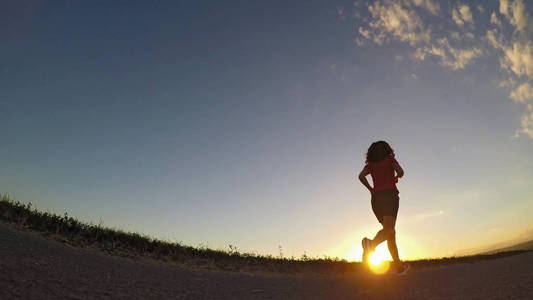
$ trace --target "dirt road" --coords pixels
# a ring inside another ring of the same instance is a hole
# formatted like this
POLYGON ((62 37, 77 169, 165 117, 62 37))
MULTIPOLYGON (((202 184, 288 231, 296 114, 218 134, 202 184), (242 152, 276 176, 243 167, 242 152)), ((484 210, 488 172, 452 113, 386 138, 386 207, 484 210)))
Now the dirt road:
POLYGON ((533 252, 469 264, 458 264, 440 268, 415 269, 406 276, 357 276, 329 278, 236 274, 206 271, 198 271, 108 256, 96 251, 75 248, 43 238, 36 234, 14 230, 0 223, 0 299, 382 299, 533 299, 533 252))

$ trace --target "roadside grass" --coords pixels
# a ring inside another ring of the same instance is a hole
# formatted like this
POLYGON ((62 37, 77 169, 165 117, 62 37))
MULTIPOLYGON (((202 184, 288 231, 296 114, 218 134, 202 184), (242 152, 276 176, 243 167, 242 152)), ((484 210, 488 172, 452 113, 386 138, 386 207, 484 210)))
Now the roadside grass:
MULTIPOLYGON (((347 275, 360 273, 367 270, 360 262, 349 262, 343 259, 326 257, 322 258, 315 258, 304 255, 299 258, 292 257, 288 258, 282 257, 280 248, 280 257, 250 253, 241 253, 233 246, 229 244, 229 250, 216 250, 205 247, 194 247, 178 243, 159 240, 146 235, 105 227, 101 225, 87 224, 65 214, 61 215, 40 211, 33 207, 31 203, 24 203, 11 199, 7 194, 0 195, 0 220, 18 227, 32 230, 73 246, 87 248, 95 248, 112 255, 137 259, 146 259, 160 261, 168 264, 201 269, 237 272, 288 274, 301 275, 307 274, 320 275, 347 275)), ((499 253, 469 256, 419 260, 410 262, 414 268, 436 267, 457 263, 472 263, 477 261, 502 257, 521 253, 526 251, 512 251, 499 253)))
POLYGON ((301 274, 307 273, 320 274, 341 274, 357 272, 362 269, 362 264, 334 258, 312 258, 304 254, 301 258, 288 258, 239 252, 235 246, 229 245, 229 250, 216 250, 205 247, 194 247, 178 243, 159 240, 146 235, 105 227, 101 225, 87 224, 65 214, 61 215, 37 210, 32 204, 15 201, 5 194, 0 196, 0 220, 23 228, 38 232, 70 245, 87 248, 95 248, 113 255, 132 258, 146 259, 153 259, 167 263, 188 267, 213 270, 266 273, 301 274))

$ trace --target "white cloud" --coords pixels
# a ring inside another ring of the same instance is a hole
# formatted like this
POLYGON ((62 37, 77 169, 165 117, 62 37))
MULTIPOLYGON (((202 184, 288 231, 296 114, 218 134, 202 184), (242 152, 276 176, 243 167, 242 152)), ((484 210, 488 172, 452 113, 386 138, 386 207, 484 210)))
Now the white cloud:
MULTIPOLYGON (((359 27, 358 31, 360 35, 366 39, 370 39, 370 31, 365 29, 361 27, 359 27)), ((364 39, 356 38, 356 40, 355 41, 358 46, 362 46, 364 43, 364 39)))
POLYGON ((500 20, 497 16, 495 12, 494 11, 491 15, 491 17, 490 22, 495 25, 496 25, 501 28, 502 26, 502 24, 500 20))
POLYGON ((480 48, 462 49, 455 49, 450 47, 449 49, 454 59, 443 62, 444 65, 452 67, 452 69, 457 70, 463 69, 472 62, 473 59, 482 55, 483 53, 480 48))
POLYGON ((525 30, 527 25, 530 23, 530 19, 528 14, 525 9, 525 6, 522 0, 518 0, 514 2, 513 1, 512 7, 511 5, 513 18, 511 19, 511 23, 517 27, 515 28, 519 31, 523 31, 525 30))
POLYGON ((464 22, 460 17, 460 15, 457 9, 453 9, 452 12, 452 18, 456 24, 462 27, 463 25, 464 27, 464 22))
POLYGON ((453 40, 460 41, 464 38, 473 39, 475 38, 474 34, 470 32, 466 32, 463 36, 460 32, 455 31, 450 34, 450 36, 453 40))
POLYGON ((510 70, 515 74, 519 76, 527 76, 530 80, 533 79, 533 42, 530 40, 519 40, 512 43, 512 46, 504 47, 504 55, 500 61, 503 68, 510 70))
POLYGON ((494 48, 502 50, 505 48, 504 45, 504 38, 502 34, 499 34, 497 30, 495 29, 491 29, 487 31, 486 38, 489 42, 494 48))
POLYGON ((506 80, 501 81, 498 85, 500 87, 508 87, 510 86, 510 82, 506 80))
POLYGON ((458 5, 452 9, 452 18, 457 25, 461 27, 462 27, 466 24, 473 26, 474 22, 473 21, 472 14, 469 6, 465 4, 459 3, 458 4, 458 5))
POLYGON ((500 0, 500 8, 499 6, 500 13, 509 18, 509 1, 507 0, 500 0))
POLYGON ((495 48, 501 51, 500 62, 501 68, 508 71, 509 78, 501 82, 498 86, 511 89, 509 97, 517 103, 521 103, 526 105, 525 112, 521 119, 521 127, 514 137, 518 137, 520 132, 533 139, 533 105, 531 101, 533 98, 533 88, 530 83, 533 78, 533 44, 531 32, 533 24, 522 0, 500 0, 500 4, 499 11, 514 29, 513 35, 505 36, 499 31, 503 29, 503 24, 494 11, 491 15, 491 24, 497 25, 497 29, 491 29, 487 31, 486 40, 495 48), (518 85, 517 82, 525 78, 526 82, 518 85))
POLYGON ((526 8, 527 1, 519 0, 500 0, 499 10, 485 15, 485 9, 482 5, 472 6, 459 2, 449 5, 443 10, 435 0, 377 0, 365 5, 371 16, 359 20, 365 23, 358 30, 359 36, 356 40, 357 45, 363 45, 363 41, 371 41, 380 46, 392 41, 403 42, 409 45, 412 52, 406 56, 416 61, 424 61, 432 57, 442 66, 455 70, 461 70, 473 64, 477 58, 489 53, 487 46, 492 46, 502 69, 507 71, 507 78, 500 78, 499 87, 509 89, 509 98, 526 106, 526 113, 521 120, 521 128, 519 132, 533 138, 533 69, 533 22, 526 8), (485 18, 485 21, 478 24, 487 24, 490 17, 490 24, 485 36, 473 36, 474 20, 472 9, 480 13, 479 18, 485 18), (449 17, 458 28, 451 30, 438 26, 436 20, 440 19, 441 24, 449 24, 449 17), (510 24, 512 31, 507 30, 510 24))
POLYGON ((360 34, 364 37, 368 39, 370 38, 370 31, 368 30, 363 29, 365 28, 359 27, 359 30, 358 30, 360 34))
POLYGON ((426 57, 427 51, 427 49, 425 48, 419 48, 413 53, 412 58, 419 61, 424 61, 426 57))
POLYGON ((523 0, 517 0, 513 1, 505 0, 500 0, 500 13, 506 17, 512 25, 514 25, 518 32, 523 32, 527 30, 532 30, 528 26, 531 22, 530 17, 525 8, 523 0))
POLYGON ((414 58, 418 60, 425 60, 427 55, 432 55, 438 57, 442 66, 450 67, 454 70, 458 70, 463 69, 472 62, 473 59, 482 55, 483 53, 481 49, 477 47, 462 49, 455 48, 451 45, 446 37, 440 39, 437 43, 430 46, 419 48, 415 51, 414 58))
MULTIPOLYGON (((531 20, 526 11, 524 4, 522 0, 511 1, 507 0, 500 0, 500 12, 509 22, 515 29, 515 33, 511 37, 506 39, 504 35, 497 29, 490 29, 487 31, 486 38, 491 46, 504 52, 500 59, 500 64, 502 68, 519 77, 526 76, 529 80, 533 80, 533 42, 526 32, 530 29, 525 25, 531 24, 531 20)), ((491 18, 491 23, 497 26, 501 29, 503 27, 501 22, 493 11, 491 18)))
POLYGON ((527 106, 527 109, 521 120, 521 131, 522 133, 528 135, 532 140, 533 138, 533 107, 531 104, 527 106))
POLYGON ((516 86, 516 81, 511 78, 509 78, 509 79, 501 81, 498 86, 504 88, 502 87, 514 88, 512 87, 516 86))
POLYGON ((516 101, 517 102, 524 103, 528 100, 533 99, 533 87, 528 83, 524 83, 519 86, 519 87, 512 91, 511 90, 510 98, 516 101))
POLYGON ((414 10, 410 10, 399 2, 388 0, 382 1, 384 2, 376 1, 373 5, 369 5, 368 8, 372 16, 372 21, 369 22, 369 26, 375 30, 372 38, 377 44, 381 44, 389 38, 397 39, 404 42, 408 42, 412 46, 416 45, 417 43, 429 41, 431 36, 429 30, 425 28, 424 24, 419 16, 414 10))
MULTIPOLYGON (((368 9, 371 14, 372 18, 368 23, 368 28, 359 27, 358 31, 361 37, 367 40, 371 40, 377 44, 381 45, 391 40, 395 40, 405 42, 411 46, 416 48, 415 53, 411 56, 418 60, 423 60, 429 55, 437 57, 442 65, 457 70, 463 69, 473 61, 477 57, 481 56, 483 52, 480 47, 458 48, 451 45, 446 37, 439 39, 437 43, 431 41, 431 30, 423 23, 421 16, 412 8, 416 6, 425 8, 431 13, 437 13, 440 9, 437 3, 432 1, 412 0, 394 1, 388 0, 383 1, 378 1, 368 5, 368 9)), ((461 4, 453 11, 456 11, 461 21, 473 24, 472 15, 470 9, 467 5, 461 4)), ((464 36, 459 32, 452 34, 453 38, 458 40, 464 36)), ((474 39, 474 35, 468 32, 463 35, 470 39, 474 39)), ((362 44, 362 41, 356 40, 357 44, 362 44)))
POLYGON ((431 14, 436 15, 438 14, 440 10, 440 6, 438 2, 430 0, 407 0, 406 3, 425 8, 425 9, 431 13, 431 14))

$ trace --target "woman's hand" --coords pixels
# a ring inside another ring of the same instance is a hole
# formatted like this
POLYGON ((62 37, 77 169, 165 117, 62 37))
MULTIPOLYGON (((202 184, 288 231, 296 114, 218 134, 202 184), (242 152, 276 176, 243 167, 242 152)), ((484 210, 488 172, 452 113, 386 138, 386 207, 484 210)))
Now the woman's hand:
POLYGON ((368 182, 366 178, 366 176, 370 174, 370 172, 367 166, 365 166, 359 175, 359 179, 362 184, 373 194, 373 188, 368 182))

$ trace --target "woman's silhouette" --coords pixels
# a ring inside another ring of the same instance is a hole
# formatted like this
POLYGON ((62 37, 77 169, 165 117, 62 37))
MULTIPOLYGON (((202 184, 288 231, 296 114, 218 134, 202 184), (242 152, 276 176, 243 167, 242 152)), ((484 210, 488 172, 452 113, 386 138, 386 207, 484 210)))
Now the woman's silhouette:
POLYGON ((372 240, 365 237, 362 241, 363 251, 363 263, 367 263, 369 256, 380 243, 387 241, 389 251, 394 261, 395 271, 400 275, 406 274, 409 266, 400 260, 396 243, 395 232, 395 226, 399 205, 399 192, 396 186, 398 179, 404 175, 404 171, 395 159, 393 150, 386 141, 378 141, 373 143, 369 148, 366 155, 366 163, 359 175, 359 179, 364 186, 371 192, 371 203, 373 212, 383 227, 372 240), (373 188, 369 183, 366 178, 367 174, 372 176, 373 188))

